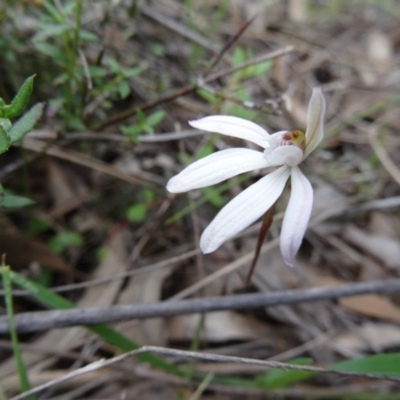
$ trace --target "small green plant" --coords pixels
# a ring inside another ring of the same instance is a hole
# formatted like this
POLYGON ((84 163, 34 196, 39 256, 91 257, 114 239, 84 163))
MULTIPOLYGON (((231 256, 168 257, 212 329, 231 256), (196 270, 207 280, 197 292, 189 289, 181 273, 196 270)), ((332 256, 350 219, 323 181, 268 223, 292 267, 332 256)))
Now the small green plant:
POLYGON ((133 141, 138 141, 137 137, 140 133, 144 133, 153 134, 155 126, 162 122, 166 115, 165 111, 161 110, 157 111, 147 116, 141 111, 139 109, 136 113, 137 120, 137 124, 127 126, 123 126, 120 128, 123 133, 130 137, 133 141))
POLYGON ((52 5, 50 1, 45 1, 42 6, 46 13, 40 13, 39 18, 39 32, 33 37, 32 41, 35 47, 39 52, 52 59, 56 67, 61 71, 53 83, 61 86, 63 90, 62 96, 57 99, 52 101, 52 108, 57 104, 60 108, 60 113, 66 120, 68 125, 77 129, 84 128, 82 118, 84 103, 84 87, 82 78, 83 74, 82 68, 78 68, 79 56, 79 46, 81 41, 94 41, 98 40, 97 35, 81 30, 82 0, 77 0, 74 2, 69 2, 60 7, 52 5))
MULTIPOLYGON (((0 154, 6 152, 11 146, 11 145, 20 141, 31 131, 41 116, 43 111, 44 103, 39 103, 35 105, 14 123, 11 121, 20 116, 27 107, 33 88, 34 75, 25 80, 18 92, 10 104, 6 104, 4 100, 0 97, 0 154)), ((33 201, 27 198, 15 195, 5 189, 0 183, 0 207, 5 208, 18 208, 25 207, 34 203, 33 201)))
POLYGON ((74 232, 69 232, 61 232, 54 236, 48 243, 49 248, 54 252, 59 254, 64 252, 67 248, 72 247, 81 247, 83 244, 83 240, 82 236, 78 233, 74 232))
POLYGON ((140 222, 144 221, 148 213, 148 211, 151 206, 151 204, 155 198, 155 193, 147 189, 143 191, 143 201, 132 205, 127 209, 126 214, 127 219, 132 222, 140 222))

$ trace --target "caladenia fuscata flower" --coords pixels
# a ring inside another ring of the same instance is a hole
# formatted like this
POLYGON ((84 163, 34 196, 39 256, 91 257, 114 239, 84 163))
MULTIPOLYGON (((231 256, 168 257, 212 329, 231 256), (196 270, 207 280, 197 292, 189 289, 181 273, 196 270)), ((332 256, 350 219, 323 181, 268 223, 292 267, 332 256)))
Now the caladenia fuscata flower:
POLYGON ((245 148, 235 148, 219 151, 195 162, 168 181, 167 190, 173 193, 183 192, 216 184, 239 174, 268 167, 278 167, 239 194, 225 206, 220 211, 203 233, 200 240, 200 247, 204 254, 213 252, 223 243, 231 238, 257 220, 273 206, 282 193, 290 177, 291 183, 291 194, 283 220, 280 238, 281 253, 286 264, 293 267, 295 258, 304 236, 311 214, 313 202, 313 188, 298 166, 318 145, 323 137, 323 122, 325 111, 325 101, 320 88, 315 88, 309 103, 306 132, 298 131, 282 131, 270 134, 257 124, 237 117, 219 115, 206 117, 189 123, 193 127, 206 131, 214 132, 251 141, 261 147, 264 151, 258 151, 245 148))

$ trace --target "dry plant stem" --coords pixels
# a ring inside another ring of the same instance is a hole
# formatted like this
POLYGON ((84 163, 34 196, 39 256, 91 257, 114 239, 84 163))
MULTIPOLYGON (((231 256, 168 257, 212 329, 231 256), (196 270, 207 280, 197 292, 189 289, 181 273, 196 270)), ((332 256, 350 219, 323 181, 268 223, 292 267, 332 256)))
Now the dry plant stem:
POLYGON ((150 187, 155 191, 160 192, 158 185, 164 185, 165 181, 157 177, 146 173, 146 179, 130 174, 126 174, 111 166, 101 161, 89 156, 71 150, 60 148, 54 145, 49 145, 41 141, 30 139, 24 139, 18 146, 31 151, 40 152, 44 151, 45 154, 69 161, 76 164, 88 167, 95 170, 130 183, 148 188, 150 187))
POLYGON ((231 37, 220 51, 214 58, 206 68, 203 72, 203 77, 206 77, 214 68, 229 49, 237 42, 240 37, 255 19, 255 17, 254 17, 244 23, 235 34, 231 37))
MULTIPOLYGON (((172 141, 209 134, 211 133, 199 130, 184 130, 179 132, 157 133, 150 135, 138 135, 138 140, 143 143, 150 143, 172 141)), ((121 134, 111 133, 80 132, 74 132, 64 136, 66 140, 75 140, 114 141, 124 143, 130 143, 132 142, 130 138, 121 134)))
POLYGON ((246 282, 247 286, 250 283, 252 275, 258 260, 260 253, 263 241, 271 226, 273 221, 274 212, 276 203, 275 202, 265 214, 263 218, 262 224, 258 235, 256 248, 253 260, 246 278, 246 282))
MULTIPOLYGON (((198 33, 188 28, 187 25, 182 24, 150 7, 142 5, 140 8, 142 13, 170 30, 177 33, 193 42, 198 44, 206 49, 211 51, 216 54, 220 54, 221 50, 214 43, 198 33)), ((226 61, 230 61, 229 57, 226 57, 226 61)))
POLYGON ((171 94, 160 98, 131 108, 117 114, 98 126, 94 127, 94 131, 100 131, 109 126, 125 119, 133 115, 135 115, 138 110, 143 111, 147 110, 176 99, 177 98, 195 91, 204 84, 210 83, 218 79, 231 74, 237 71, 259 63, 285 55, 293 50, 293 46, 287 46, 287 47, 256 57, 249 61, 232 68, 228 68, 213 74, 204 79, 203 80, 200 85, 196 84, 186 86, 177 90, 171 94))
MULTIPOLYGON (((105 308, 98 307, 34 312, 20 313, 15 316, 15 325, 18 333, 27 333, 56 328, 79 325, 89 325, 105 323, 110 323, 135 319, 144 319, 156 317, 164 317, 183 314, 201 313, 225 310, 234 310, 260 308, 325 300, 329 300, 357 295, 373 293, 386 294, 400 292, 400 279, 390 279, 328 287, 319 287, 271 292, 258 293, 219 297, 199 298, 172 302, 168 301, 135 305, 122 305, 105 308)), ((0 334, 6 334, 9 330, 8 318, 3 316, 0 320, 0 334)))
POLYGON ((386 170, 398 185, 400 185, 400 171, 398 167, 394 163, 389 156, 383 146, 379 143, 378 139, 379 131, 376 129, 369 131, 368 137, 372 148, 382 164, 386 170))
POLYGON ((81 368, 75 370, 67 374, 62 377, 46 383, 14 397, 8 400, 22 400, 30 395, 39 393, 46 389, 87 373, 95 371, 101 368, 105 368, 139 354, 150 352, 167 356, 171 356, 195 359, 206 361, 255 365, 267 368, 273 368, 287 370, 298 370, 319 373, 328 373, 344 377, 359 377, 371 379, 386 380, 396 382, 400 382, 400 378, 380 375, 343 371, 310 366, 302 366, 293 364, 289 364, 276 361, 267 361, 255 359, 220 355, 209 353, 203 353, 188 351, 172 349, 154 346, 144 346, 138 349, 107 360, 100 360, 81 368))
MULTIPOLYGON (((250 252, 210 274, 200 281, 197 282, 173 296, 167 300, 176 300, 181 299, 193 294, 205 286, 212 283, 217 279, 224 277, 224 276, 237 270, 245 264, 251 261, 253 256, 253 252, 250 252)), ((338 209, 342 209, 344 205, 349 206, 355 199, 353 197, 353 200, 349 199, 344 202, 341 200, 312 218, 309 224, 310 228, 315 226, 333 216, 337 215, 338 209)), ((260 251, 260 255, 276 247, 279 243, 279 238, 277 238, 263 245, 260 251)), ((242 236, 243 232, 237 236, 242 236)), ((252 230, 248 228, 247 232, 252 230)), ((277 221, 278 217, 275 218, 277 221)))

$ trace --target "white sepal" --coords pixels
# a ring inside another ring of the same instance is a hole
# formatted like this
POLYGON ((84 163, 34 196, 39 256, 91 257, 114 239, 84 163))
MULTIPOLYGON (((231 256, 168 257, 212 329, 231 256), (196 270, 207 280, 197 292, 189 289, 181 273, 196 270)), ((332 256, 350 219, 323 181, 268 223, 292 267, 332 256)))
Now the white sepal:
POLYGON ((306 147, 304 158, 305 158, 316 148, 323 138, 324 131, 323 130, 323 126, 325 111, 326 107, 324 97, 321 88, 313 88, 313 92, 309 104, 308 108, 307 123, 307 127, 305 135, 306 147))
POLYGON ((269 133, 258 125, 250 121, 240 118, 231 116, 219 115, 214 116, 210 116, 199 119, 200 120, 189 121, 189 124, 193 127, 206 131, 214 132, 218 133, 251 141, 264 148, 269 147, 268 139, 269 133))
POLYGON ((311 185, 307 178, 302 173, 298 167, 293 167, 291 170, 291 193, 289 202, 283 220, 280 239, 280 246, 282 255, 285 262, 288 266, 293 267, 294 265, 295 257, 300 247, 310 218, 313 202, 313 190, 311 185))
POLYGON ((170 179, 167 185, 167 191, 174 193, 185 192, 194 189, 216 184, 239 174, 257 169, 263 168, 267 166, 267 162, 264 157, 262 152, 257 151, 244 148, 234 148, 217 152, 195 162, 187 167, 177 175, 170 179))
POLYGON ((275 202, 281 194, 284 189, 287 180, 290 174, 290 167, 284 166, 262 178, 242 192, 227 204, 217 215, 203 233, 200 240, 200 247, 204 254, 214 251, 223 243, 247 227, 263 215, 275 202))

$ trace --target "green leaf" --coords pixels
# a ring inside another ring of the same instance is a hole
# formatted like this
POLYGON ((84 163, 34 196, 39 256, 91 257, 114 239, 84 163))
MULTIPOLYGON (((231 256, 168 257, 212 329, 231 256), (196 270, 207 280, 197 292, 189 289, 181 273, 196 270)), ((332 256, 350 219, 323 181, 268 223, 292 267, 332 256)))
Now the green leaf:
POLYGON ((122 73, 122 68, 118 61, 112 58, 107 58, 105 61, 105 63, 109 68, 111 72, 117 75, 120 73, 122 73))
POLYGON ((237 66, 244 63, 246 60, 246 55, 242 47, 237 47, 234 49, 233 56, 233 65, 236 66, 237 66))
POLYGON ((7 134, 8 134, 12 126, 12 125, 11 121, 7 118, 0 118, 0 130, 2 129, 7 134))
POLYGON ((130 93, 131 89, 129 85, 126 81, 121 81, 118 86, 118 91, 122 99, 125 99, 130 93))
POLYGON ((153 191, 148 189, 144 189, 143 191, 145 202, 148 203, 152 202, 155 199, 156 195, 153 191))
POLYGON ((382 354, 374 355, 358 359, 348 360, 333 364, 329 368, 342 371, 347 371, 378 374, 381 375, 400 376, 400 353, 390 353, 388 354, 382 354))
MULTIPOLYGON (((20 381, 22 391, 28 391, 31 387, 29 380, 28 374, 22 356, 15 327, 14 319, 14 315, 12 293, 12 289, 10 275, 10 267, 2 265, 1 270, 2 279, 5 292, 5 299, 7 314, 9 321, 10 333, 13 352, 16 363, 20 381)), ((36 398, 33 396, 29 396, 28 399, 34 400, 36 398)))
MULTIPOLYGON (((286 388, 296 383, 304 380, 316 375, 314 372, 306 371, 294 370, 290 370, 274 369, 269 372, 258 376, 255 380, 256 385, 260 388, 267 390, 274 390, 279 389, 286 388)), ((311 364, 312 360, 308 358, 299 358, 290 361, 291 364, 300 365, 306 366, 311 364)))
POLYGON ((135 137, 143 131, 142 127, 138 125, 133 125, 129 126, 121 126, 120 129, 124 134, 130 136, 134 138, 135 137))
MULTIPOLYGON (((49 15, 57 22, 61 24, 62 23, 63 23, 64 18, 61 12, 49 2, 48 1, 44 1, 42 5, 49 15)), ((65 7, 63 10, 64 14, 65 12, 65 7)))
POLYGON ((207 199, 211 204, 217 208, 220 208, 226 203, 223 197, 218 190, 212 187, 207 187, 202 189, 207 199))
POLYGON ((6 118, 13 118, 21 114, 25 109, 28 103, 31 94, 33 89, 33 83, 35 75, 33 75, 25 80, 25 81, 20 88, 17 94, 14 98, 9 106, 7 107, 5 115, 6 118))
POLYGON ((40 24, 39 25, 39 31, 34 37, 32 40, 37 42, 46 40, 49 37, 53 37, 60 36, 65 33, 71 30, 71 26, 67 24, 51 23, 42 23, 40 24))
POLYGON ((245 102, 246 101, 250 101, 251 97, 247 91, 246 88, 242 87, 236 91, 236 96, 240 99, 245 102))
POLYGON ((213 104, 217 103, 217 101, 218 101, 216 96, 208 91, 203 89, 198 89, 197 92, 197 94, 207 101, 208 103, 213 104))
POLYGON ((256 113, 250 110, 241 107, 235 106, 229 106, 224 108, 224 112, 238 117, 241 118, 249 120, 254 120, 256 116, 256 113))
POLYGON ((48 242, 49 248, 56 253, 61 253, 69 247, 81 247, 83 244, 83 239, 81 235, 75 232, 60 232, 48 242))
POLYGON ((87 31, 81 30, 79 34, 80 39, 84 41, 91 42, 97 42, 99 39, 99 37, 95 34, 91 32, 87 31))
POLYGON ((28 198, 11 194, 7 193, 5 193, 3 199, 1 203, 1 207, 10 209, 14 209, 23 208, 35 204, 35 201, 32 200, 28 198))
POLYGON ((13 143, 17 142, 23 139, 23 137, 31 131, 43 113, 44 103, 39 103, 34 106, 17 121, 12 127, 9 132, 9 136, 12 144, 13 143))
POLYGON ((134 77, 142 73, 143 71, 143 69, 141 68, 133 68, 129 69, 125 69, 122 71, 124 76, 128 78, 134 77))
POLYGON ((147 124, 153 127, 154 126, 155 126, 162 122, 166 115, 165 111, 161 110, 160 110, 151 114, 147 119, 147 124))
POLYGON ((47 56, 48 56, 56 61, 56 62, 64 64, 65 60, 65 53, 58 47, 48 43, 40 42, 33 42, 36 49, 40 52, 47 56))
POLYGON ((268 60, 264 62, 259 64, 254 65, 253 77, 254 76, 258 76, 263 75, 268 71, 271 69, 274 64, 274 61, 272 60, 268 60))
POLYGON ((128 208, 126 215, 127 219, 133 222, 140 222, 144 220, 147 214, 147 206, 144 204, 135 204, 128 208))
POLYGON ((107 71, 104 67, 100 66, 89 66, 89 68, 90 76, 93 78, 101 78, 106 76, 107 75, 107 71))
POLYGON ((52 226, 50 222, 48 220, 42 219, 36 217, 32 217, 29 221, 28 225, 24 231, 27 235, 32 236, 34 236, 47 230, 52 226))
POLYGON ((140 125, 143 126, 147 125, 146 115, 140 110, 137 110, 136 115, 137 118, 140 125))
POLYGON ((206 143, 205 145, 201 147, 201 148, 196 155, 196 160, 200 159, 212 154, 214 151, 214 146, 210 143, 206 143))
MULTIPOLYGON (((10 271, 10 278, 14 284, 26 290, 39 301, 45 305, 53 309, 68 309, 75 308, 75 304, 71 302, 63 297, 15 272, 10 271)), ((105 341, 126 352, 137 349, 141 346, 131 340, 107 325, 102 324, 100 325, 88 326, 87 328, 96 334, 105 341)), ((155 367, 171 373, 183 376, 183 371, 174 365, 167 362, 159 356, 149 353, 138 354, 137 358, 142 361, 146 362, 155 367)))
POLYGON ((11 144, 10 140, 6 132, 2 127, 0 124, 0 154, 1 154, 7 151, 9 148, 11 144))

